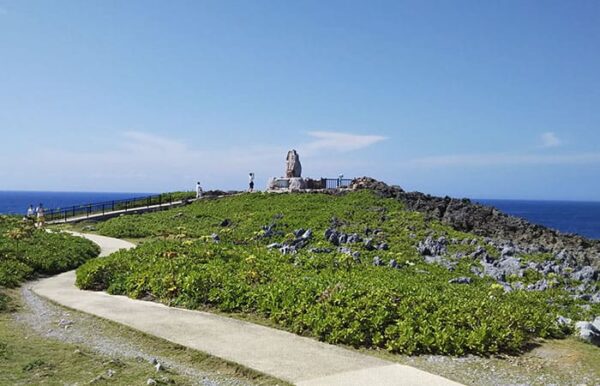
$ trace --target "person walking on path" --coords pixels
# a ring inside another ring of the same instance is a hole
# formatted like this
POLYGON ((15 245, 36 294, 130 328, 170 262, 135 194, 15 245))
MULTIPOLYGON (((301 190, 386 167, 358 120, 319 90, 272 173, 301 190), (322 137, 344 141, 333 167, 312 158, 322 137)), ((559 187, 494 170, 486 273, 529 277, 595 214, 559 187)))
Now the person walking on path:
POLYGON ((197 182, 196 187, 196 199, 198 199, 202 198, 203 191, 200 182, 197 182))
POLYGON ((37 218, 37 222, 36 226, 41 229, 44 225, 45 221, 45 215, 43 205, 41 202, 39 205, 35 210, 37 218))
POLYGON ((249 174, 249 192, 253 192, 254 188, 254 174, 255 173, 251 172, 249 174))

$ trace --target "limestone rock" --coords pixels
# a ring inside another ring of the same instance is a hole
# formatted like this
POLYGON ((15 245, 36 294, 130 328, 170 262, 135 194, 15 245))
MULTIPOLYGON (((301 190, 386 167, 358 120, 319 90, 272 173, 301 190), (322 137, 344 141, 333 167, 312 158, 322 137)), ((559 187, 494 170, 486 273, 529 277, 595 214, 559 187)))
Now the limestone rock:
POLYGON ((286 159, 286 178, 297 178, 301 177, 302 168, 301 165, 298 153, 294 150, 289 150, 286 159))
POLYGON ((468 277, 459 277, 457 278, 456 278, 449 280, 449 283, 454 284, 470 284, 472 281, 472 279, 468 277))

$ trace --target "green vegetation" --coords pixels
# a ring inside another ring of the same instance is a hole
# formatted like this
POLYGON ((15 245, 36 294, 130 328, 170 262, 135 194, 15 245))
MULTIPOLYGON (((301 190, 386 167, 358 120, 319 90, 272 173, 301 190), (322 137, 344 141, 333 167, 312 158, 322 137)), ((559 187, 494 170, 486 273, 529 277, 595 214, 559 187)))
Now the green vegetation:
MULTIPOLYGON (((51 233, 35 228, 30 222, 24 222, 18 218, 6 216, 0 216, 0 289, 15 287, 25 280, 30 279, 39 274, 49 275, 73 269, 82 264, 89 259, 98 256, 99 248, 94 244, 84 239, 60 233, 51 233)), ((0 310, 6 302, 4 295, 0 295, 0 310)))
MULTIPOLYGON (((106 258, 91 260, 77 271, 77 283, 81 288, 101 290, 193 309, 211 308, 226 312, 245 313, 277 323, 280 327, 329 342, 369 348, 384 348, 394 353, 487 354, 519 351, 537 337, 558 338, 568 333, 554 322, 558 314, 579 318, 585 317, 583 310, 558 288, 541 292, 519 291, 505 293, 500 285, 487 278, 480 278, 471 274, 472 259, 457 259, 454 272, 434 264, 426 264, 416 250, 417 243, 427 236, 454 238, 460 240, 476 236, 458 232, 439 223, 425 221, 420 213, 406 211, 396 200, 379 198, 370 192, 362 191, 340 196, 317 194, 280 195, 252 194, 198 202, 190 206, 169 211, 116 218, 97 225, 101 234, 125 238, 152 238, 133 250, 119 252, 106 258), (387 242, 389 250, 370 250, 363 244, 346 244, 355 252, 360 252, 359 260, 339 251, 324 238, 324 231, 331 226, 346 233, 371 233, 375 243, 387 242), (284 254, 265 248, 268 244, 294 241, 293 230, 312 228, 314 233, 308 245, 296 254, 284 254), (371 264, 376 255, 387 264, 393 259, 398 263, 399 269, 371 264), (472 277, 472 284, 449 284, 449 280, 461 276, 472 277), (331 248, 331 252, 317 253, 310 248, 331 248), (213 242, 212 233, 219 235, 220 243, 213 242), (262 227, 275 223, 271 232, 262 227)), ((467 252, 473 246, 457 244, 453 248, 467 252)))

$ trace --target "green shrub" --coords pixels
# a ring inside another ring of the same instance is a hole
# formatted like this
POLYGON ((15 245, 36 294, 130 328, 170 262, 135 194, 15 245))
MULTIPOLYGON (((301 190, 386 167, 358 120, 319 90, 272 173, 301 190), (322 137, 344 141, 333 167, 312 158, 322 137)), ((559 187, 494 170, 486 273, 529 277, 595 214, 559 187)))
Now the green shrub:
POLYGON ((194 309, 207 306, 228 312, 246 312, 263 316, 296 333, 311 335, 328 342, 367 347, 380 347, 395 352, 411 354, 430 353, 448 354, 516 352, 534 337, 560 337, 563 333, 554 322, 558 308, 547 305, 547 294, 521 291, 507 294, 494 288, 485 279, 468 286, 447 284, 447 276, 437 277, 410 267, 401 270, 360 264, 350 267, 337 267, 333 255, 327 266, 319 270, 291 262, 288 257, 259 248, 212 244, 200 241, 185 245, 177 241, 158 241, 146 243, 134 250, 118 252, 107 258, 91 260, 77 271, 77 285, 84 289, 103 290, 136 298, 150 297, 165 303, 194 309))
MULTIPOLYGON (((247 313, 267 319, 292 332, 313 336, 326 342, 385 349, 392 352, 412 354, 430 353, 460 355, 469 353, 482 355, 519 351, 533 339, 541 337, 562 337, 565 332, 555 322, 557 314, 581 318, 583 312, 576 302, 557 288, 542 292, 518 291, 507 293, 491 279, 475 277, 470 270, 472 259, 456 259, 456 268, 452 273, 442 266, 426 264, 415 248, 420 239, 430 236, 472 240, 478 236, 458 232, 438 222, 426 220, 421 214, 404 210, 401 203, 392 199, 381 199, 367 190, 340 196, 317 194, 247 194, 215 200, 204 200, 185 207, 167 211, 115 218, 98 225, 98 230, 107 236, 152 238, 134 250, 122 251, 102 259, 91 260, 77 270, 77 285, 85 289, 101 290, 193 309, 210 308, 226 312, 247 313), (352 250, 361 252, 360 262, 336 250, 324 237, 324 230, 333 225, 345 233, 369 233, 375 243, 386 242, 390 250, 368 250, 363 244, 351 244, 352 250), (291 241, 293 230, 312 228, 313 234, 310 245, 294 255, 283 255, 278 251, 265 248, 269 243, 291 241), (387 264, 394 258, 402 269, 371 265, 376 255, 387 264), (465 275, 474 279, 470 285, 450 284, 449 279, 465 275), (310 253, 309 247, 332 248, 330 253, 310 253), (264 231, 263 226, 275 223, 273 235, 264 231), (217 233, 221 241, 216 245, 209 236, 217 233)), ((458 242, 450 246, 449 252, 471 253, 475 247, 458 242)))
POLYGON ((25 280, 32 278, 38 274, 49 275, 73 269, 90 259, 97 256, 99 252, 98 246, 88 240, 81 238, 59 233, 49 233, 43 230, 34 229, 30 225, 15 217, 0 216, 0 287, 15 287, 25 280))

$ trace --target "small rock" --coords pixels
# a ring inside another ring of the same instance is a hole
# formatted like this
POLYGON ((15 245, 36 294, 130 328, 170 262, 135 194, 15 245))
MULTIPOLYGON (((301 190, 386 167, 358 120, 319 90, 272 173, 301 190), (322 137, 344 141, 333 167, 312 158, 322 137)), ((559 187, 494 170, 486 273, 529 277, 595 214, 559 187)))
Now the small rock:
POLYGON ((61 319, 58 323, 58 326, 66 329, 67 328, 73 324, 73 321, 65 319, 61 319))
POLYGON ((313 233, 311 229, 307 229, 300 237, 303 239, 307 240, 311 238, 313 233))
POLYGON ((228 219, 224 219, 220 224, 221 227, 227 227, 231 225, 231 220, 228 219))
POLYGON ((150 364, 154 365, 158 364, 158 360, 157 359, 153 357, 154 358, 152 358, 149 360, 150 364))
POLYGON ((381 243, 377 246, 378 251, 379 250, 387 250, 389 249, 389 245, 385 242, 383 242, 381 243))
POLYGON ((329 248, 311 248, 307 251, 309 252, 314 253, 330 253, 332 250, 329 248))
POLYGON ((484 276, 483 271, 477 266, 472 266, 471 265, 470 270, 473 274, 477 276, 482 277, 484 276))
POLYGON ((457 278, 456 278, 449 280, 449 283, 454 284, 470 284, 472 281, 472 279, 468 277, 459 277, 457 278))
POLYGON ((274 243, 267 245, 267 248, 270 249, 278 249, 282 247, 282 244, 278 243, 274 243))
POLYGON ((498 284, 502 285, 503 288, 505 293, 508 293, 513 291, 513 288, 508 283, 500 281, 498 284))
POLYGON ((582 269, 571 274, 571 279, 585 282, 589 282, 597 280, 598 276, 598 271, 592 267, 590 266, 584 266, 582 269))
POLYGON ((531 284, 527 286, 527 290, 532 291, 544 291, 548 289, 549 287, 549 283, 546 279, 542 279, 533 284, 531 284))
POLYGON ((366 238, 365 240, 364 238, 363 244, 366 249, 370 251, 376 248, 374 246, 373 244, 373 240, 370 238, 366 238))
POLYGON ((157 362, 155 366, 154 366, 157 372, 162 371, 165 369, 163 365, 159 362, 157 362))
POLYGON ((569 326, 572 322, 572 320, 568 318, 562 316, 558 316, 557 319, 557 324, 562 327, 563 326, 569 326))
POLYGON ((513 289, 518 290, 519 290, 525 289, 525 284, 524 286, 523 282, 518 281, 516 282, 511 283, 513 289))
POLYGON ((293 254, 297 252, 296 247, 294 246, 286 245, 282 245, 279 249, 280 253, 284 254, 293 254))
POLYGON ((511 246, 506 246, 502 249, 501 254, 501 256, 504 257, 509 256, 513 256, 515 252, 515 248, 511 246))
POLYGON ((350 248, 346 247, 340 247, 339 249, 338 247, 338 252, 349 255, 352 255, 352 250, 350 248))
POLYGON ((376 266, 382 266, 385 264, 379 256, 375 256, 373 259, 373 265, 376 266))
POLYGON ((475 258, 473 259, 483 257, 486 255, 487 255, 487 251, 484 247, 480 246, 478 246, 474 252, 470 254, 470 257, 475 258))
POLYGON ((446 239, 443 237, 441 237, 437 240, 435 240, 430 236, 424 240, 419 242, 416 248, 419 253, 423 256, 437 256, 442 255, 446 253, 446 239))
POLYGON ((303 235, 305 231, 304 229, 300 228, 301 229, 294 230, 293 233, 296 238, 302 237, 300 236, 303 235))
POLYGON ((147 383, 146 381, 146 385, 157 385, 157 381, 151 378, 148 378, 147 383))
POLYGON ((597 333, 600 334, 600 316, 599 316, 594 319, 594 321, 590 324, 592 325, 592 329, 597 333))
POLYGON ((361 237, 358 234, 354 233, 347 237, 347 243, 358 243, 362 241, 361 237))
POLYGON ((396 260, 395 259, 391 259, 389 263, 389 266, 392 268, 399 268, 399 266, 396 260))
POLYGON ((596 330, 593 324, 586 321, 580 321, 574 324, 579 337, 583 340, 596 345, 600 347, 600 333, 596 332, 596 330))
POLYGON ((441 256, 425 256, 423 257, 426 263, 431 264, 438 264, 444 267, 450 271, 453 271, 455 268, 457 263, 448 261, 448 260, 441 256))
POLYGON ((89 380, 89 384, 94 384, 99 382, 105 379, 103 375, 99 375, 97 376, 90 381, 89 380))
POLYGON ((219 243, 220 242, 220 238, 218 234, 214 233, 212 233, 210 237, 211 237, 211 238, 215 243, 219 243))
POLYGON ((335 230, 331 228, 327 228, 324 233, 324 235, 325 239, 329 239, 332 234, 336 233, 336 231, 335 230))
POLYGON ((114 376, 116 373, 117 372, 111 369, 108 369, 107 374, 107 375, 109 378, 114 376))

